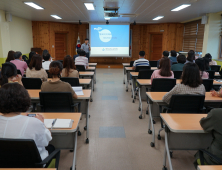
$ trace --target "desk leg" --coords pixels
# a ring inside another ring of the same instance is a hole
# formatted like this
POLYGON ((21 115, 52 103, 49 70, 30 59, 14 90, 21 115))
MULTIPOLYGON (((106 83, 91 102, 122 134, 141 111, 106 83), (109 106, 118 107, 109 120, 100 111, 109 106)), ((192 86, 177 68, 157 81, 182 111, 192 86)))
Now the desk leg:
POLYGON ((134 78, 132 76, 132 95, 133 101, 131 102, 135 103, 134 98, 134 85, 133 87, 134 83, 134 78))
POLYGON ((125 84, 125 66, 123 66, 123 84, 125 84))
POLYGON ((76 157, 77 143, 77 130, 75 133, 74 147, 73 151, 74 149, 73 157, 73 161, 72 170, 75 170, 76 162, 76 157))
POLYGON ((90 102, 93 102, 93 91, 91 90, 90 102))
POLYGON ((95 67, 94 76, 94 81, 96 85, 96 69, 95 67))
POLYGON ((142 110, 143 112, 142 107, 141 93, 141 86, 139 86, 139 111, 141 111, 141 113, 139 117, 139 119, 142 119, 142 110))
POLYGON ((93 87, 92 88, 94 92, 94 74, 92 78, 92 83, 93 87))
MULTIPOLYGON (((168 134, 165 130, 165 148, 167 155, 169 164, 170 170, 173 170, 172 165, 170 154, 169 148, 168 145, 168 134)), ((164 159, 166 159, 165 157, 164 159)))
POLYGON ((86 143, 89 143, 89 101, 87 98, 86 103, 86 127, 84 128, 86 131, 86 143))
POLYGON ((163 170, 167 169, 166 168, 166 156, 167 158, 166 146, 164 150, 164 155, 163 166, 163 170))
POLYGON ((152 134, 152 142, 150 143, 151 147, 154 147, 155 145, 155 130, 154 126, 153 121, 151 110, 153 110, 151 108, 152 104, 149 104, 149 122, 148 129, 149 127, 148 132, 150 134, 152 134), (152 126, 152 130, 150 130, 150 126, 152 126))
POLYGON ((127 76, 126 83, 126 92, 128 92, 128 81, 129 83, 128 76, 128 72, 126 70, 126 78, 127 76))

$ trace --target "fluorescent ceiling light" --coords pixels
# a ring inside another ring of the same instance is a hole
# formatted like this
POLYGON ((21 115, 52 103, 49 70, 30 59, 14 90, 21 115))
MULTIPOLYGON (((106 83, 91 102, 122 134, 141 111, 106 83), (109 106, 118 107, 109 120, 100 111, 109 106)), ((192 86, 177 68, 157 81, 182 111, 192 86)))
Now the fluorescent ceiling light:
POLYGON ((103 18, 106 20, 110 20, 110 18, 106 17, 103 18))
POLYGON ((157 16, 157 17, 152 20, 158 20, 164 18, 164 16, 157 16))
POLYGON ((51 17, 54 17, 56 19, 63 19, 57 15, 51 15, 51 17))
POLYGON ((38 10, 44 10, 44 8, 32 2, 24 2, 25 4, 30 6, 38 10))
POLYGON ((86 5, 87 10, 95 10, 93 3, 84 3, 85 7, 86 5))
POLYGON ((190 4, 184 4, 180 6, 171 10, 172 11, 179 11, 192 5, 190 4))

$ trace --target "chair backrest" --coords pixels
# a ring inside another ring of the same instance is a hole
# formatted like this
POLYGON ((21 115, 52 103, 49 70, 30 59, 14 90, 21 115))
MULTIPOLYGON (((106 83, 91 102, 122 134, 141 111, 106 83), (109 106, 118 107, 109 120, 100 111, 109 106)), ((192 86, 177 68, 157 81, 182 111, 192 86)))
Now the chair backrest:
POLYGON ((138 79, 150 79, 152 74, 154 70, 144 69, 140 70, 139 69, 138 79))
POLYGON ((157 67, 157 61, 149 61, 150 66, 153 67, 157 67))
POLYGON ((150 69, 150 66, 136 66, 135 72, 139 72, 139 70, 146 69, 150 69))
POLYGON ((210 66, 211 70, 214 70, 215 72, 219 72, 221 67, 221 65, 212 65, 210 66))
POLYGON ((40 156, 39 152, 34 141, 35 140, 27 139, 16 139, 0 138, 0 168, 43 168, 43 166, 37 165, 36 164, 41 162, 42 160, 40 156))
POLYGON ((52 78, 52 76, 49 72, 49 70, 46 70, 47 74, 48 74, 48 78, 52 78))
POLYGON ((41 92, 39 93, 40 99, 41 111, 44 112, 74 112, 74 108, 73 97, 71 93, 72 92, 41 92))
POLYGON ((205 88, 206 92, 210 92, 212 90, 213 86, 213 81, 215 80, 211 79, 204 79, 202 80, 204 87, 205 85, 205 88))
POLYGON ((172 65, 177 64, 179 63, 177 62, 172 62, 172 65))
POLYGON ((174 78, 175 79, 169 78, 154 78, 152 82, 151 91, 154 92, 169 92, 176 84, 176 79, 174 78))
POLYGON ((174 78, 179 79, 181 79, 182 73, 182 71, 173 71, 174 75, 174 78))
POLYGON ((23 75, 22 74, 20 70, 17 70, 17 74, 23 75))
POLYGON ((63 64, 63 60, 57 60, 60 62, 63 64))
POLYGON ((210 73, 209 74, 209 79, 214 79, 215 74, 215 70, 211 70, 206 72, 210 73))
POLYGON ((134 61, 130 61, 130 67, 134 67, 133 66, 134 61))
POLYGON ((72 86, 80 86, 79 83, 79 78, 67 77, 61 77, 60 80, 68 83, 72 86))
POLYGON ((40 78, 29 78, 23 77, 22 80, 23 85, 25 88, 26 89, 41 89, 42 81, 40 78))
POLYGON ((79 71, 85 71, 85 66, 83 65, 76 65, 76 67, 78 70, 79 71))
POLYGON ((170 110, 169 112, 172 113, 201 113, 204 105, 205 95, 192 95, 186 94, 180 95, 182 94, 175 94, 177 95, 172 95, 169 106, 170 110))

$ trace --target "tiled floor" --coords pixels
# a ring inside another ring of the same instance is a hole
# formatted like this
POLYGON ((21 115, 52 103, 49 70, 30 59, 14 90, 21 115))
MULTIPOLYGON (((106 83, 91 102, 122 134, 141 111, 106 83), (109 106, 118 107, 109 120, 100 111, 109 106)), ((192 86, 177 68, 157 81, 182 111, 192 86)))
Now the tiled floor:
MULTIPOLYGON (((148 129, 148 116, 146 115, 145 119, 139 119, 138 102, 138 98, 135 103, 132 103, 131 90, 128 92, 125 91, 125 86, 122 81, 123 77, 123 73, 122 69, 97 69, 97 80, 94 93, 94 99, 92 103, 90 103, 89 110, 91 116, 89 123, 90 124, 89 131, 89 144, 85 144, 85 132, 83 129, 85 125, 85 118, 84 116, 80 123, 80 129, 82 133, 82 136, 78 137, 77 158, 77 170, 161 170, 162 168, 164 148, 164 135, 161 131, 162 140, 160 141, 156 140, 156 147, 151 149, 150 144, 152 137, 147 133, 148 129), (115 82, 113 83, 103 83, 105 82, 115 82)), ((195 170, 193 164, 195 151, 174 151, 173 154, 172 163, 175 170, 195 170)), ((66 151, 62 151, 60 161, 60 170, 69 170, 72 163, 73 153, 66 151)), ((160 129, 160 123, 159 119, 156 119, 155 129, 160 129)), ((146 106, 146 102, 143 103, 143 110, 145 113, 146 106)))

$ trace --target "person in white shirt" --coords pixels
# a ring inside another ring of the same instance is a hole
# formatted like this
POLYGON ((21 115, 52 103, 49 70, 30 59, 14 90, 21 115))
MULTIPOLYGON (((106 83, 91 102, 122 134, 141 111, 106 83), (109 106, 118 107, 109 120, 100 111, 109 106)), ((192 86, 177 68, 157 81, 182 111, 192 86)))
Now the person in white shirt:
POLYGON ((134 61, 133 66, 133 70, 135 70, 137 66, 149 66, 149 62, 146 58, 145 60, 145 51, 140 51, 139 54, 139 59, 134 61))
POLYGON ((21 139, 33 139, 35 142, 41 157, 43 161, 49 154, 46 148, 49 144, 52 138, 50 131, 45 127, 44 122, 44 117, 38 113, 35 117, 29 117, 26 115, 21 115, 21 112, 26 112, 31 104, 31 100, 27 91, 23 86, 17 83, 7 83, 0 88, 0 111, 3 115, 0 116, 0 138, 21 139))
POLYGON ((88 67, 88 58, 84 56, 86 56, 86 55, 85 51, 81 51, 80 54, 80 56, 76 57, 75 61, 75 65, 84 65, 87 70, 88 67))
POLYGON ((49 70, 49 66, 52 61, 51 55, 48 53, 44 54, 43 55, 44 62, 42 64, 42 68, 46 70, 49 70))

